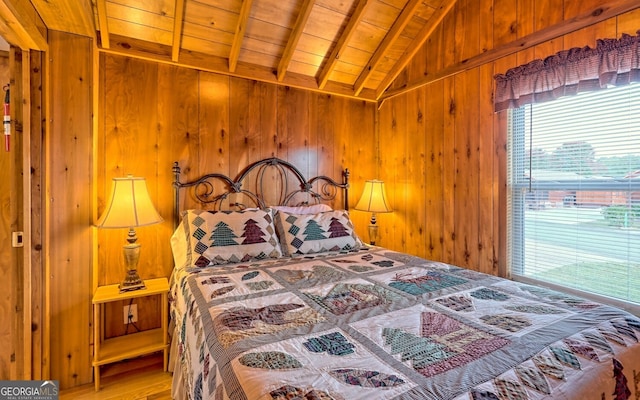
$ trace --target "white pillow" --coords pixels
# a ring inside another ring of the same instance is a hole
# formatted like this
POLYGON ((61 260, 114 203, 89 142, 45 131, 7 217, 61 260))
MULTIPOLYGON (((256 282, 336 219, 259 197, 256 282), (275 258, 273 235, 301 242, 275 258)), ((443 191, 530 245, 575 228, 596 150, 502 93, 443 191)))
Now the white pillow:
POLYGON ((182 220, 172 235, 170 239, 170 244, 173 256, 175 268, 180 268, 184 267, 187 262, 187 243, 184 225, 182 220))
POLYGON ((291 214, 304 215, 321 213, 319 212, 331 211, 332 209, 328 204, 316 204, 305 206, 271 206, 272 209, 279 211, 285 212, 291 214))

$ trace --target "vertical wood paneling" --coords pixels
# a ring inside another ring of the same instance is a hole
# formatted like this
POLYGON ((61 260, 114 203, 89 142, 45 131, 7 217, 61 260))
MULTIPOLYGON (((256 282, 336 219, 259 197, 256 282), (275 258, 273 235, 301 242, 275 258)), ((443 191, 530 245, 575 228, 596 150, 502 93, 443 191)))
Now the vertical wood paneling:
MULTIPOLYGON (((351 187, 349 191, 349 198, 350 209, 353 210, 360 197, 365 181, 369 179, 380 179, 380 169, 377 168, 378 156, 376 137, 377 137, 377 128, 375 124, 375 108, 370 103, 360 102, 351 103, 347 98, 337 98, 331 115, 339 115, 336 131, 344 142, 341 142, 340 147, 347 147, 346 157, 339 164, 336 159, 334 162, 341 171, 335 171, 333 176, 338 177, 344 168, 349 168, 351 187)), ((370 213, 358 211, 351 211, 351 215, 357 231, 365 242, 369 241, 367 229, 371 217, 370 213)), ((387 221, 391 214, 381 214, 383 223, 387 221)), ((342 204, 334 204, 334 208, 342 208, 342 204)), ((334 144, 334 152, 338 149, 334 144)))
MULTIPOLYGON (((406 137, 406 164, 407 168, 406 181, 405 208, 413 199, 425 203, 426 184, 425 180, 426 170, 426 148, 425 121, 427 117, 425 113, 425 90, 419 90, 408 94, 406 137)), ((407 231, 405 245, 407 249, 425 249, 426 235, 425 207, 408 207, 406 215, 407 231)), ((418 79, 424 72, 426 64, 411 64, 408 69, 409 79, 418 79)), ((425 48, 417 52, 416 56, 425 60, 425 48)), ((420 251, 419 254, 424 256, 424 251, 420 251)))
POLYGON ((479 5, 479 34, 479 51, 484 52, 494 47, 494 34, 493 17, 494 15, 493 0, 480 0, 479 5))
MULTIPOLYGON (((166 65, 159 65, 157 80, 158 99, 155 113, 157 117, 157 171, 147 178, 149 190, 156 208, 165 220, 162 224, 150 227, 149 232, 156 235, 156 247, 152 249, 147 246, 153 243, 143 243, 148 249, 144 257, 154 263, 145 270, 145 278, 168 276, 173 269, 172 254, 167 244, 173 231, 173 201, 160 201, 173 193, 167 191, 174 179, 171 167, 176 160, 184 164, 187 160, 199 158, 192 155, 197 154, 203 139, 199 133, 199 100, 200 96, 199 75, 197 71, 166 65)), ((153 304, 144 305, 144 301, 153 301, 157 299, 140 299, 144 307, 154 311, 160 309, 153 304)), ((189 176, 188 168, 185 176, 189 176)), ((139 312, 139 317, 144 316, 139 312)))
MULTIPOLYGON (((278 143, 274 143, 276 128, 275 124, 279 101, 276 97, 276 92, 268 88, 269 84, 233 78, 231 82, 230 113, 230 123, 231 133, 229 138, 231 151, 229 155, 229 163, 231 176, 236 176, 242 168, 250 163, 269 156, 279 156, 278 143)), ((270 171, 271 176, 266 178, 274 183, 265 186, 266 191, 275 193, 279 188, 280 183, 274 171, 270 171)), ((273 195, 268 195, 267 199, 273 199, 273 195)), ((255 190, 255 187, 249 187, 248 190, 255 190)), ((255 206, 249 202, 250 207, 255 206)))
MULTIPOLYGON (((392 207, 397 210, 401 209, 395 203, 392 190, 395 184, 393 180, 393 160, 391 157, 390 147, 394 139, 392 133, 394 121, 392 113, 394 109, 391 102, 384 105, 379 111, 379 131, 385 133, 379 135, 379 159, 377 175, 374 179, 379 179, 385 182, 385 186, 387 191, 387 195, 392 207)), ((381 218, 383 214, 378 214, 377 218, 378 230, 378 242, 385 247, 393 248, 393 239, 389 225, 391 220, 390 218, 381 218)), ((370 239, 368 232, 362 239, 369 243, 370 239)), ((358 187, 358 195, 361 194, 363 186, 358 187)), ((370 213, 366 213, 368 222, 371 216, 370 213)))
MULTIPOLYGON (((381 157, 390 159, 384 174, 388 177, 384 180, 387 184, 387 194, 392 207, 399 210, 406 210, 407 190, 406 176, 407 172, 407 119, 409 114, 407 97, 393 104, 391 108, 391 130, 385 133, 390 137, 386 139, 389 143, 381 147, 381 157)), ((407 232, 404 228, 407 224, 407 213, 395 213, 389 214, 378 214, 377 217, 382 227, 378 229, 383 233, 379 236, 381 240, 375 243, 401 251, 406 250, 406 236, 407 232)))
POLYGON ((309 102, 310 92, 287 87, 278 87, 278 129, 283 145, 280 155, 299 168, 305 176, 309 176, 310 165, 311 164, 309 150, 312 133, 310 132, 309 119, 309 102))
POLYGON ((456 53, 455 62, 459 62, 478 54, 480 43, 480 10, 478 6, 478 0, 457 0, 454 9, 456 17, 456 26, 455 45, 456 53), (468 12, 474 8, 476 12, 468 12))
MULTIPOLYGON (((0 253, 8 256, 0 257, 0 306, 0 380, 16 379, 15 363, 11 359, 15 357, 15 342, 18 336, 13 322, 14 316, 15 290, 13 285, 15 272, 11 243, 12 219, 11 211, 12 197, 16 195, 12 189, 11 175, 14 171, 13 161, 11 157, 12 153, 5 153, 4 144, 2 144, 2 157, 0 157, 0 169, 2 173, 2 179, 0 179, 0 253)), ((0 56, 0 84, 4 86, 10 82, 10 71, 9 54, 3 52, 0 56)), ((0 92, 4 97, 4 91, 0 92)))
POLYGON ((455 133, 454 126, 456 110, 454 98, 455 88, 454 79, 448 78, 443 81, 443 142, 442 146, 443 162, 443 175, 442 179, 443 195, 443 201, 446 206, 443 217, 443 255, 444 259, 453 261, 455 256, 455 249, 457 237, 455 231, 455 219, 463 216, 456 216, 454 207, 452 207, 455 201, 454 192, 456 161, 455 158, 455 133))
POLYGON ((454 249, 454 264, 470 268, 477 268, 478 262, 477 255, 478 229, 467 221, 478 221, 478 147, 477 142, 479 134, 478 129, 478 107, 477 103, 478 81, 477 70, 472 70, 457 75, 453 78, 455 82, 455 90, 453 98, 455 110, 454 131, 455 143, 453 156, 455 163, 454 181, 453 186, 455 220, 454 225, 455 242, 454 249))
MULTIPOLYGON (((252 81, 237 79, 232 79, 231 84, 231 92, 238 95, 230 97, 230 125, 232 134, 229 139, 230 143, 230 148, 233 149, 229 154, 229 171, 232 176, 236 176, 244 166, 261 158, 261 151, 260 153, 262 135, 261 120, 260 116, 263 109, 262 99, 260 95, 262 83, 256 81, 252 81)), ((270 106, 275 107, 275 103, 270 106)))
MULTIPOLYGON (((407 174, 412 174, 416 167, 411 160, 420 146, 424 146, 427 163, 425 176, 426 194, 424 199, 418 195, 411 195, 397 207, 393 234, 410 237, 416 233, 410 231, 418 227, 414 208, 425 208, 427 231, 424 248, 408 240, 407 252, 504 276, 508 275, 506 255, 506 136, 507 112, 493 114, 493 75, 537 58, 544 58, 566 48, 586 45, 593 46, 597 38, 619 36, 623 33, 636 34, 639 11, 633 11, 552 40, 505 58, 433 83, 413 92, 425 92, 424 114, 426 118, 424 130, 426 138, 424 144, 408 133, 409 146, 405 152, 409 161, 406 166, 407 174)), ((418 55, 403 72, 403 78, 396 84, 421 78, 417 71, 425 70, 429 74, 463 59, 574 17, 597 3, 590 1, 585 4, 564 0, 518 0, 514 7, 512 1, 484 0, 477 2, 458 2, 424 46, 425 56, 418 55)), ((394 161, 402 157, 400 148, 392 146, 403 114, 408 132, 414 130, 416 108, 420 107, 420 95, 409 92, 398 98, 387 100, 379 110, 380 146, 385 149, 381 156, 381 169, 386 176, 402 175, 388 170, 396 167, 394 161)), ((395 250, 406 250, 400 240, 393 240, 383 245, 393 244, 395 250)), ((392 180, 393 192, 398 193, 402 190, 397 180, 392 180)))
MULTIPOLYGON (((189 137, 199 138, 196 140, 189 140, 189 155, 176 160, 182 165, 188 166, 195 162, 200 163, 193 168, 189 168, 182 177, 183 181, 195 179, 199 171, 216 171, 226 175, 230 173, 229 166, 230 140, 229 136, 230 128, 230 107, 229 96, 231 83, 229 77, 205 72, 199 72, 199 88, 197 92, 199 100, 199 106, 198 125, 195 130, 189 133, 189 137)), ((185 205, 185 209, 195 207, 195 204, 185 203, 183 198, 180 203, 185 205)), ((177 142, 184 139, 176 137, 177 142)), ((215 190, 222 189, 216 185, 215 190)), ((181 193, 182 197, 187 193, 181 193)))
MULTIPOLYGON (((493 113, 493 106, 489 111, 493 114, 493 146, 494 152, 491 159, 493 163, 492 197, 493 209, 493 229, 494 235, 493 252, 498 261, 497 267, 499 276, 509 277, 510 273, 508 268, 507 251, 507 176, 507 120, 508 112, 504 111, 497 113, 493 113)), ((494 74, 498 71, 506 71, 509 67, 514 66, 517 61, 517 55, 513 55, 497 60, 494 64, 494 74)), ((493 81, 491 85, 493 88, 493 81)))
POLYGON ((424 203, 425 195, 425 144, 426 140, 425 133, 425 94, 423 90, 414 91, 408 95, 408 111, 406 129, 407 134, 406 145, 406 186, 403 206, 407 210, 406 215, 407 232, 405 236, 405 249, 423 249, 425 241, 425 207, 410 207, 413 198, 424 203))
MULTIPOLYGON (((169 198, 166 188, 171 186, 172 179, 171 166, 173 162, 198 149, 198 88, 197 71, 165 65, 148 66, 143 63, 134 63, 127 66, 133 74, 139 69, 147 74, 148 79, 141 82, 144 88, 153 86, 157 89, 146 91, 155 101, 145 101, 142 96, 144 92, 132 94, 129 87, 120 95, 133 96, 124 101, 131 109, 132 114, 121 114, 115 129, 124 141, 132 140, 127 135, 142 135, 140 139, 136 141, 140 147, 130 154, 124 153, 118 161, 114 156, 114 165, 121 165, 126 174, 144 177, 154 205, 165 221, 159 225, 137 228, 138 241, 141 245, 141 256, 138 269, 140 275, 144 280, 169 275, 173 267, 172 256, 168 243, 173 230, 172 214, 173 206, 172 201, 159 201, 160 198, 169 198), (144 155, 142 165, 134 164, 131 155, 135 156, 136 152, 144 155), (146 117, 131 121, 139 113, 143 113, 146 117), (141 126, 133 126, 138 120, 141 126)), ((107 305, 105 314, 106 338, 133 332, 135 327, 123 324, 123 307, 128 306, 130 302, 115 302, 107 305)), ((135 299, 139 311, 136 326, 141 330, 159 327, 158 296, 135 299)), ((111 276, 110 280, 98 281, 101 285, 120 282, 124 276, 121 246, 124 242, 126 230, 117 230, 113 249, 107 254, 115 259, 111 262, 118 267, 110 270, 111 276)), ((110 264, 99 263, 99 270, 110 264)), ((131 85, 132 81, 125 81, 124 85, 131 85)), ((100 230, 100 235, 111 234, 100 230)), ((110 180, 106 186, 110 187, 110 180)))
MULTIPOLYGON (((10 208, 11 222, 11 231, 15 232, 24 229, 24 222, 23 207, 25 200, 23 188, 24 165, 22 160, 25 147, 25 141, 23 127, 24 118, 23 113, 23 91, 25 87, 23 76, 24 65, 28 65, 28 59, 19 48, 11 47, 10 52, 10 68, 11 78, 10 103, 13 107, 11 111, 11 151, 7 154, 12 160, 12 165, 10 169, 10 178, 12 195, 10 208)), ((24 248, 11 248, 11 256, 13 264, 12 283, 12 291, 13 313, 12 328, 15 333, 14 373, 14 379, 24 379, 30 368, 25 368, 25 357, 29 357, 29 353, 24 351, 25 341, 31 339, 22 322, 30 319, 25 311, 24 293, 30 289, 24 285, 27 272, 27 266, 24 261, 24 248)))
MULTIPOLYGON (((457 265, 474 268, 478 262, 476 249, 478 240, 478 231, 466 220, 476 220, 478 216, 478 161, 477 136, 469 133, 478 131, 478 110, 477 101, 478 83, 477 74, 473 70, 456 75, 454 79, 455 90, 453 97, 455 111, 454 128, 454 160, 455 164, 454 181, 454 192, 455 216, 465 216, 465 218, 455 218, 454 225, 455 242, 454 249, 454 259, 457 265)), ((456 41, 457 48, 462 48, 461 59, 466 59, 480 52, 480 30, 479 26, 480 8, 477 0, 455 3, 460 7, 455 10, 459 15, 457 22, 454 37, 464 37, 460 47, 456 41), (476 12, 469 12, 474 4, 476 12)))
MULTIPOLYGON (((124 59, 108 55, 106 59, 105 73, 107 85, 103 88, 105 99, 105 154, 99 154, 99 170, 104 170, 103 192, 99 192, 98 201, 98 216, 102 213, 106 205, 105 200, 111 191, 112 178, 130 175, 144 177, 152 194, 157 184, 155 177, 158 169, 157 146, 157 118, 156 105, 158 101, 158 88, 157 83, 158 65, 134 59, 124 59)), ((100 229, 98 233, 99 253, 98 272, 100 276, 97 282, 101 285, 112 284, 121 282, 125 274, 124 262, 121 248, 126 242, 127 229, 100 229)), ((147 273, 157 265, 156 261, 151 255, 156 247, 155 226, 149 226, 135 229, 141 247, 141 255, 138 269, 143 279, 148 277, 147 273)))
MULTIPOLYGON (((534 13, 535 17, 534 24, 534 29, 537 31, 558 23, 563 20, 563 6, 564 0, 549 0, 545 1, 536 1, 534 5, 534 13)), ((563 38, 561 37, 546 42, 534 47, 534 51, 535 57, 539 57, 540 53, 544 58, 544 55, 553 54, 562 49, 563 45, 563 38)))
MULTIPOLYGON (((443 197, 444 203, 450 206, 454 204, 455 199, 454 192, 456 161, 455 156, 455 116, 457 111, 454 97, 455 93, 455 79, 448 78, 443 81, 443 161, 443 197)), ((444 67, 454 64, 455 54, 462 49, 455 49, 455 34, 456 30, 455 13, 450 12, 442 21, 442 36, 443 46, 445 50, 440 56, 443 60, 440 64, 444 67)), ((457 217, 453 207, 448 207, 443 219, 443 233, 444 239, 443 253, 447 259, 453 262, 456 244, 455 221, 457 217)))
MULTIPOLYGON (((91 381, 90 313, 91 215, 103 209, 111 178, 129 173, 145 176, 162 215, 169 221, 172 201, 167 164, 176 159, 184 163, 184 178, 211 171, 233 174, 248 161, 277 155, 301 166, 304 171, 335 172, 349 166, 352 170, 351 205, 356 203, 365 179, 380 178, 387 182, 394 214, 379 214, 380 245, 452 263, 457 261, 472 268, 506 275, 506 113, 492 114, 491 105, 492 75, 571 45, 590 45, 597 37, 636 33, 639 10, 585 29, 471 71, 430 84, 414 94, 388 99, 377 112, 372 104, 183 69, 103 54, 100 60, 99 136, 96 160, 91 159, 91 51, 90 39, 53 32, 50 39, 51 95, 51 121, 49 178, 51 294, 51 376, 67 387, 91 381), (98 189, 98 205, 89 190, 94 181, 98 189), (91 176, 91 162, 98 162, 97 176, 91 176), (424 223, 424 235, 418 232, 424 223)), ((515 3, 504 0, 462 1, 445 20, 395 85, 422 72, 433 73, 462 59, 533 32, 580 11, 581 4, 567 0, 519 0, 515 3), (490 20, 494 29, 485 28, 490 20)), ((100 284, 118 282, 122 276, 121 257, 122 233, 99 232, 98 269, 100 284)), ((161 249, 171 231, 169 222, 138 230, 143 249, 161 249)), ((142 275, 167 274, 166 248, 141 262, 142 275)), ((366 225, 370 214, 353 211, 357 232, 367 239, 366 225)), ((0 323, 0 371, 7 365, 6 340, 0 323)), ((8 206, 4 197, 1 205, 2 219, 6 219, 8 206)), ((12 306, 2 297, 0 311, 12 306)))
POLYGON ((277 120, 279 112, 279 105, 277 101, 278 92, 278 86, 267 84, 262 84, 260 88, 260 96, 262 100, 261 104, 260 119, 260 126, 263 138, 261 148, 261 158, 276 157, 281 156, 279 152, 279 142, 280 138, 277 124, 277 120))
MULTIPOLYGON (((492 110, 493 102, 493 65, 489 64, 479 68, 478 97, 478 220, 478 226, 473 228, 478 230, 478 239, 477 248, 478 254, 477 269, 485 273, 497 274, 497 260, 494 251, 494 244, 495 232, 494 228, 493 189, 494 182, 493 155, 493 114, 492 110)), ((480 52, 494 47, 494 39, 496 28, 490 23, 494 14, 492 4, 494 0, 481 0, 480 5, 480 52)))
MULTIPOLYGON (((535 31, 535 25, 536 21, 535 8, 536 3, 535 0, 517 0, 517 36, 520 38, 532 33, 535 31)), ((531 61, 535 58, 535 48, 533 47, 519 52, 517 62, 520 64, 524 64, 531 61)))
POLYGON ((44 363, 49 361, 46 355, 44 331, 46 320, 44 305, 45 301, 45 281, 43 245, 44 241, 44 229, 43 225, 44 209, 44 177, 45 169, 43 149, 44 135, 45 108, 43 102, 43 88, 45 84, 43 74, 43 63, 46 58, 39 51, 31 51, 30 94, 30 128, 31 202, 31 249, 30 253, 32 268, 31 286, 32 304, 31 320, 32 332, 32 379, 43 379, 44 363))
POLYGON ((425 129, 427 165, 426 170, 426 200, 425 205, 426 223, 428 234, 425 255, 428 259, 439 260, 443 259, 444 227, 445 214, 444 209, 445 203, 443 191, 444 163, 444 102, 443 98, 444 82, 440 81, 424 89, 426 99, 424 112, 427 119, 425 129))
POLYGON ((517 7, 513 7, 513 0, 493 0, 493 8, 494 12, 492 13, 493 21, 492 27, 493 29, 493 44, 495 47, 506 44, 515 40, 518 38, 518 26, 519 20, 517 11, 517 7), (495 11, 499 9, 499 13, 495 11))
MULTIPOLYGON (((31 139, 31 55, 29 51, 22 51, 20 62, 15 64, 14 69, 20 68, 15 74, 20 78, 16 78, 18 93, 12 93, 12 102, 17 106, 16 133, 20 133, 20 141, 19 158, 15 163, 21 163, 16 193, 20 193, 18 205, 18 224, 17 228, 23 230, 23 247, 19 250, 22 267, 22 276, 19 284, 21 300, 17 303, 20 310, 21 339, 20 360, 18 365, 22 364, 20 378, 25 379, 31 379, 33 358, 32 349, 32 301, 38 292, 34 292, 31 286, 33 275, 31 253, 32 244, 30 228, 34 214, 31 205, 31 139)), ((36 212, 35 217, 39 217, 36 212)))
MULTIPOLYGON (((423 252, 424 256, 430 259, 439 260, 443 258, 444 228, 444 221, 445 215, 444 210, 443 181, 444 121, 444 84, 442 80, 424 88, 425 96, 425 106, 423 113, 426 119, 424 135, 425 139, 426 173, 425 177, 426 187, 425 213, 427 234, 426 241, 426 247, 423 252)), ((442 25, 434 30, 431 38, 426 45, 426 70, 434 72, 443 66, 444 57, 436 56, 442 53, 442 49, 444 45, 442 25)))
MULTIPOLYGON (((577 31, 564 36, 564 48, 581 47, 588 46, 595 47, 597 39, 602 38, 611 38, 616 37, 616 27, 617 23, 615 17, 601 22, 589 27, 577 31)), ((564 7, 564 20, 569 19, 600 6, 602 2, 598 0, 586 0, 577 2, 566 1, 564 7)), ((635 23, 634 36, 640 25, 640 23, 636 19, 635 23)))
POLYGON ((340 170, 335 164, 334 145, 336 126, 336 119, 327 116, 333 116, 333 112, 336 107, 336 102, 333 96, 327 95, 318 95, 313 97, 313 101, 311 109, 315 110, 311 124, 315 127, 316 137, 317 158, 316 162, 317 166, 316 174, 329 176, 335 179, 339 178, 340 170))
POLYGON ((478 232, 478 271, 498 275, 497 254, 495 254, 496 233, 500 229, 495 229, 494 222, 498 217, 494 212, 494 187, 499 181, 495 179, 494 160, 494 145, 493 104, 493 64, 488 64, 479 68, 478 130, 478 224, 476 228, 478 232))
MULTIPOLYGON (((100 213, 104 207, 104 199, 110 190, 111 178, 131 173, 145 177, 156 207, 166 221, 162 224, 136 229, 144 254, 140 259, 139 272, 143 279, 171 275, 172 257, 167 243, 172 232, 172 216, 173 208, 171 164, 178 160, 182 168, 181 180, 185 181, 209 172, 218 172, 234 177, 248 164, 265 157, 278 156, 298 166, 306 177, 324 170, 328 176, 339 179, 344 164, 351 163, 367 176, 374 170, 374 156, 360 157, 354 154, 373 154, 373 141, 361 141, 352 147, 345 144, 357 141, 363 131, 372 130, 375 105, 347 99, 333 99, 329 96, 252 81, 111 55, 101 55, 100 101, 104 110, 100 115, 100 137, 98 141, 98 170, 100 213), (336 160, 337 145, 345 148, 344 156, 336 160)), ((119 283, 125 270, 121 266, 123 234, 101 229, 98 233, 99 248, 98 261, 99 284, 119 283)), ((139 310, 138 328, 144 330, 158 326, 157 298, 136 299, 139 310)), ((122 308, 129 303, 113 303, 106 308, 106 337, 123 335, 127 329, 122 320, 122 308)), ((184 198, 186 208, 197 206, 188 198, 184 198)))
POLYGON ((49 56, 51 103, 50 162, 48 174, 49 201, 51 241, 50 246, 51 324, 51 378, 59 380, 62 389, 91 382, 92 376, 90 347, 91 283, 91 220, 95 203, 91 196, 92 110, 92 46, 89 38, 50 31, 49 56))

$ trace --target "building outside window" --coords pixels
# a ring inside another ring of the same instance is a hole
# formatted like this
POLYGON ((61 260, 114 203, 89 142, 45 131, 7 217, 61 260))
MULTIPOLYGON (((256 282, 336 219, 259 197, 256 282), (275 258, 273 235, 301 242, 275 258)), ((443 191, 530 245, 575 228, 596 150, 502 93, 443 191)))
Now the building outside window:
POLYGON ((564 97, 557 100, 525 106, 509 111, 508 188, 509 262, 513 278, 572 289, 630 308, 640 306, 640 83, 564 97))

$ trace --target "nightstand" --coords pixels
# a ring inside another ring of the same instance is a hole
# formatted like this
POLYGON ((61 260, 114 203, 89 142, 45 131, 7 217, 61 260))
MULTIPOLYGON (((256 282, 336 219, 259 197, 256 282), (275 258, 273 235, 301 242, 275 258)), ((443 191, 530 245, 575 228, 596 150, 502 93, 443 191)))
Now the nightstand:
POLYGON ((93 362, 95 386, 97 392, 100 388, 100 366, 119 361, 163 350, 163 369, 167 372, 168 354, 167 332, 168 328, 168 298, 169 286, 167 278, 158 278, 144 281, 146 289, 132 291, 121 293, 119 291, 118 284, 98 287, 93 297, 94 325, 94 358, 93 362), (161 295, 161 327, 112 338, 104 339, 104 332, 101 320, 106 303, 149 296, 161 295))

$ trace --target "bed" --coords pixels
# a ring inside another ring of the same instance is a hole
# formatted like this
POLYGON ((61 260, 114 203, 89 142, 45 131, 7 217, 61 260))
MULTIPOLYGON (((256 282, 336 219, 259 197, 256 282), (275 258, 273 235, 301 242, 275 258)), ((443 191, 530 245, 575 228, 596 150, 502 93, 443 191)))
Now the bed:
POLYGON ((178 225, 171 241, 176 265, 171 278, 171 297, 173 392, 174 398, 195 399, 536 399, 640 399, 640 319, 624 311, 578 297, 364 244, 356 235, 348 211, 348 170, 338 182, 323 175, 307 180, 294 165, 272 157, 249 165, 234 178, 214 173, 190 182, 181 182, 179 165, 174 166, 178 225), (201 208, 182 210, 179 204, 187 195, 198 199, 201 208), (249 177, 257 183, 247 188, 249 177))

